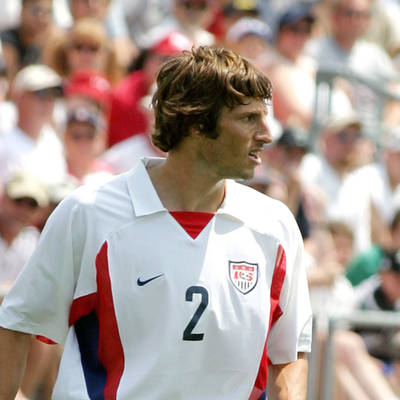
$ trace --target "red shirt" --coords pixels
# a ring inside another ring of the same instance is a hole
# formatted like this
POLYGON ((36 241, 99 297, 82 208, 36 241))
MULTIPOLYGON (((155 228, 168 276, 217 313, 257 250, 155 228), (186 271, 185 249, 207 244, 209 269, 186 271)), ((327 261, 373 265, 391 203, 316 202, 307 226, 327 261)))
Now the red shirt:
POLYGON ((139 103, 142 98, 148 93, 148 86, 145 81, 145 77, 143 71, 134 71, 115 86, 113 93, 108 133, 108 145, 111 146, 138 133, 143 133, 147 132, 149 123, 146 116, 139 103))

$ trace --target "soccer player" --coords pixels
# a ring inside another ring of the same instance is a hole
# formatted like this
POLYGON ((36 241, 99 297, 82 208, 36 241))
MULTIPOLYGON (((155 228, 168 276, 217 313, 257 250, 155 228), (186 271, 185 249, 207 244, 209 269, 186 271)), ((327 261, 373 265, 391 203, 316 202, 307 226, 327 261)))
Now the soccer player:
POLYGON ((154 144, 169 155, 165 158, 142 159, 135 168, 96 188, 83 186, 66 198, 49 218, 37 250, 4 301, 0 313, 0 399, 11 399, 17 388, 31 334, 65 345, 53 399, 118 399, 122 400, 143 399, 237 400, 258 399, 267 388, 269 400, 304 400, 306 395, 307 360, 304 353, 310 351, 311 333, 311 315, 305 271, 302 262, 303 250, 301 237, 293 216, 283 204, 237 182, 252 177, 255 167, 261 163, 260 152, 272 139, 266 119, 272 89, 269 80, 248 62, 232 51, 202 46, 183 53, 164 63, 157 77, 157 90, 153 98, 155 117, 154 144))

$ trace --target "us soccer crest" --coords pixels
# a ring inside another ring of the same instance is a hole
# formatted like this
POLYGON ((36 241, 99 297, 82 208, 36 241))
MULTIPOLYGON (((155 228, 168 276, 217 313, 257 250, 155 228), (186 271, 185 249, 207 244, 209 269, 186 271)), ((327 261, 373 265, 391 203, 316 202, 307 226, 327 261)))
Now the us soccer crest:
POLYGON ((243 261, 229 261, 229 275, 230 279, 233 284, 241 293, 246 294, 250 292, 256 286, 258 279, 258 264, 254 263, 250 263, 243 261))

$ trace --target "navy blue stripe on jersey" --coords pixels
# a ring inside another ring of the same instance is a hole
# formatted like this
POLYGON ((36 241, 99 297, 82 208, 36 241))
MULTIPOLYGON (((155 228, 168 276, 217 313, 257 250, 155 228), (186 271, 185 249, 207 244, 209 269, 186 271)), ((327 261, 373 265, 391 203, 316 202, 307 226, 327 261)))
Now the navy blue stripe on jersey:
POLYGON ((99 325, 96 313, 94 311, 89 314, 80 318, 74 325, 76 335, 81 355, 81 359, 83 371, 87 388, 88 395, 91 400, 100 400, 104 399, 104 390, 107 378, 107 373, 103 366, 98 359, 99 333, 99 325))
POLYGON ((260 396, 258 400, 266 400, 267 399, 266 396, 266 391, 264 391, 264 393, 260 396))

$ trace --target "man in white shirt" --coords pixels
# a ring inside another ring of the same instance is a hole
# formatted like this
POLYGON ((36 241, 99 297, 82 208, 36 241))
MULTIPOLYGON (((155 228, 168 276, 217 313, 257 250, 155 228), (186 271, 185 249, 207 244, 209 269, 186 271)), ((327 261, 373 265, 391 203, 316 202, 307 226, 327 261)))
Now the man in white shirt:
POLYGON ((41 209, 47 206, 49 200, 45 185, 26 172, 21 171, 10 180, 5 187, 4 195, 0 200, 0 300, 8 290, 17 277, 26 262, 32 254, 37 245, 39 237, 39 231, 33 226, 39 221, 41 209))
POLYGON ((65 173, 65 163, 63 154, 62 145, 51 124, 55 101, 62 93, 61 78, 47 66, 38 64, 26 67, 17 73, 13 85, 13 98, 18 110, 18 119, 17 126, 10 131, 5 133, 0 139, 0 178, 5 182, 21 168, 28 170, 47 183, 60 181, 65 173))
POLYGON ((155 121, 154 144, 169 155, 165 158, 144 159, 133 169, 96 188, 83 186, 62 202, 49 219, 38 249, 0 308, 0 395, 2 399, 13 398, 31 333, 66 345, 52 399, 184 399, 202 400, 227 399, 232 400, 259 399, 267 387, 270 400, 304 400, 306 395, 307 363, 304 353, 310 351, 312 317, 303 260, 303 247, 300 233, 293 216, 286 206, 232 180, 251 178, 256 166, 261 164, 260 151, 272 138, 266 119, 271 92, 270 81, 247 61, 229 50, 201 46, 167 61, 160 70, 153 102, 155 121))

